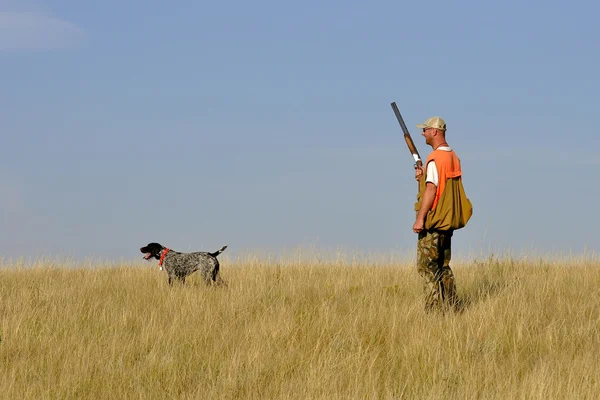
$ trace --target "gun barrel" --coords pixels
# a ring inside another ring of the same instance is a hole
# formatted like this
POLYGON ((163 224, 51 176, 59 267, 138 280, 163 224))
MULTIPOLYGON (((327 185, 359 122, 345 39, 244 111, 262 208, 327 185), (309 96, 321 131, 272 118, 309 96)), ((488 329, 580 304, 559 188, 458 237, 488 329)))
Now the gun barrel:
POLYGON ((404 134, 410 136, 410 134, 401 114, 395 102, 392 102, 391 105, 402 129, 404 134))
POLYGON ((422 161, 414 143, 411 137, 407 127, 397 106, 395 102, 392 102, 391 105, 393 109, 399 123, 403 131, 405 140, 410 151, 414 159, 417 166, 422 167, 422 161))

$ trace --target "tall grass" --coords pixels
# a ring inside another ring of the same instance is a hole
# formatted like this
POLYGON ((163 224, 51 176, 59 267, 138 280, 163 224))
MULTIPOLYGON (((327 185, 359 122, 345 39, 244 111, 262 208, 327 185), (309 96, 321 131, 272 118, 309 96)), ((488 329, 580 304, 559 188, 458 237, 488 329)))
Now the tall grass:
POLYGON ((198 275, 192 275, 184 285, 167 286, 165 273, 155 267, 128 265, 109 268, 67 268, 44 262, 28 268, 6 265, 0 271, 0 397, 10 399, 152 398, 227 399, 241 398, 272 399, 597 399, 600 392, 600 261, 573 258, 555 262, 506 259, 491 259, 454 266, 455 274, 464 309, 460 314, 424 313, 421 281, 413 267, 381 258, 376 263, 350 257, 345 259, 275 261, 252 258, 222 262, 223 276, 229 285, 225 288, 206 288, 198 275))

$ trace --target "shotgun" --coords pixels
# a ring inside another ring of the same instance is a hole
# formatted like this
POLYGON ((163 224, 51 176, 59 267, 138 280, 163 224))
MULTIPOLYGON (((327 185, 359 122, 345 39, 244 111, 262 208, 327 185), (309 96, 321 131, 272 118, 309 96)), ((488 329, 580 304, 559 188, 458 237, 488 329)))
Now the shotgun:
POLYGON ((392 102, 391 105, 393 109, 399 123, 403 131, 405 140, 409 150, 414 158, 416 167, 422 167, 423 163, 414 143, 406 126, 398 108, 395 102, 392 102))

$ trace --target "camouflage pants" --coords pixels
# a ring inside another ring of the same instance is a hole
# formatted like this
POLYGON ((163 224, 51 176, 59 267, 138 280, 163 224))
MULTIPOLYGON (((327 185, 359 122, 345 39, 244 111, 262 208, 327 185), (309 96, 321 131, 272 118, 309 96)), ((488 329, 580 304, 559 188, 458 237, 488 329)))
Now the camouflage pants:
POLYGON ((430 231, 424 230, 419 233, 417 248, 417 266, 419 274, 424 278, 425 300, 425 310, 441 309, 448 306, 453 307, 456 303, 456 291, 453 273, 449 265, 451 257, 451 243, 452 231, 430 231))

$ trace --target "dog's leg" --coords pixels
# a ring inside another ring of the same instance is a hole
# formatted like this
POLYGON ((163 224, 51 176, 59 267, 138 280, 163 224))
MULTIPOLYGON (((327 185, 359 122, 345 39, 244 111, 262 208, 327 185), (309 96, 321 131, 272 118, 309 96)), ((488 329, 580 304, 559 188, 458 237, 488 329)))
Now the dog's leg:
POLYGON ((227 286, 227 283, 221 278, 220 273, 217 272, 216 276, 214 281, 217 286, 227 286))

